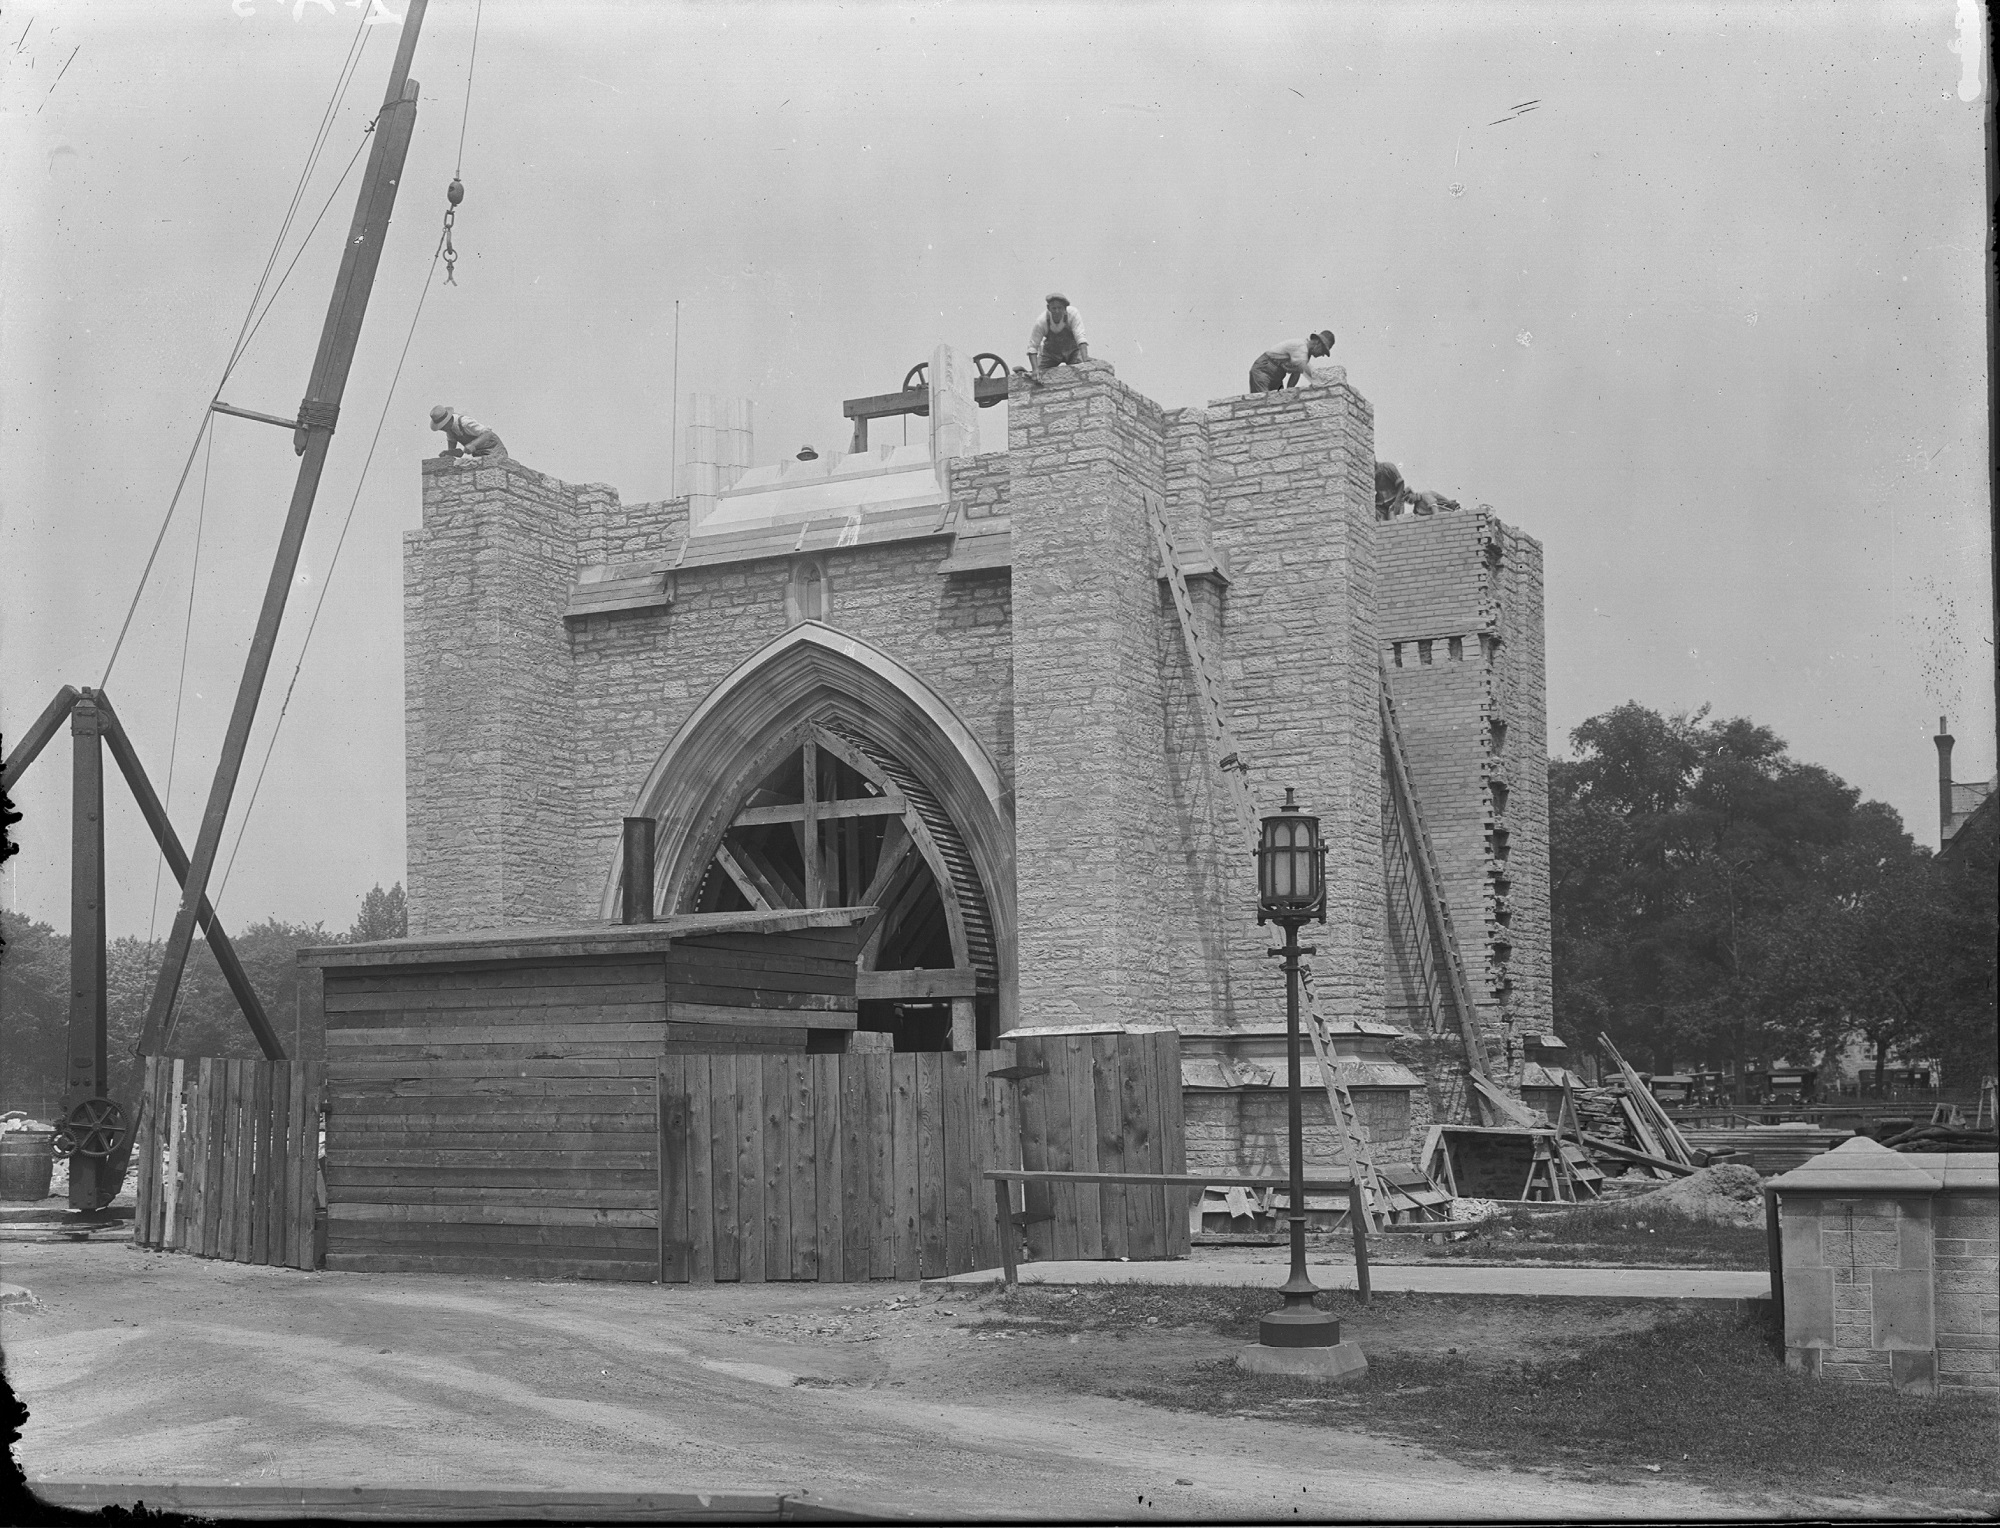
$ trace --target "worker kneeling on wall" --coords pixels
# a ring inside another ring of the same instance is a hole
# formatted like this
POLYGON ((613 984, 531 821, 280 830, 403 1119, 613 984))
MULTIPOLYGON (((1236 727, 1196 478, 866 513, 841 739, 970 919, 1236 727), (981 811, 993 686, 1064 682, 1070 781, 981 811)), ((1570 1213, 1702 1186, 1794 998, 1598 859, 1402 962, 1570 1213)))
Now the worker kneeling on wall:
POLYGON ((1046 299, 1046 313, 1036 321, 1031 330, 1030 362, 1036 370, 1046 370, 1055 366, 1088 359, 1088 350, 1082 330, 1080 316, 1062 293, 1050 293, 1046 299))
POLYGON ((506 448, 496 433, 447 406, 439 405, 430 411, 430 429, 446 434, 448 444, 440 456, 452 458, 470 457, 476 460, 499 459, 507 455, 506 448))
POLYGON ((1334 332, 1325 329, 1303 339, 1288 342, 1265 352, 1254 362, 1250 372, 1250 392, 1256 393, 1298 386, 1312 359, 1329 355, 1335 343, 1334 332))

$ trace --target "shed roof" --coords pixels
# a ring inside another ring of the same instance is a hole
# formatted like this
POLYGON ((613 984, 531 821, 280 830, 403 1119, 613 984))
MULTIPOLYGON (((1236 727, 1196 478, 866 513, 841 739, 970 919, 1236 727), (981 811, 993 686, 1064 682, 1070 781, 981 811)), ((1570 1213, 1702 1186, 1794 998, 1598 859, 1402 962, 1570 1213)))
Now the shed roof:
POLYGON ((642 924, 597 923, 568 927, 537 926, 448 933, 366 943, 302 948, 296 955, 299 965, 329 968, 416 966, 523 958, 660 953, 676 942, 713 934, 770 933, 850 927, 872 913, 871 907, 673 914, 642 924))

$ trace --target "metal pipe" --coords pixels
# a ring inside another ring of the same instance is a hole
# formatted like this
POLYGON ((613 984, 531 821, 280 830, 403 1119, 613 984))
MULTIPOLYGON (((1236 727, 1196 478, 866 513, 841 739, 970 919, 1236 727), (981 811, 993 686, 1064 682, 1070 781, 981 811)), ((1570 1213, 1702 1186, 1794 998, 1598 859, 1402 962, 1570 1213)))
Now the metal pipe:
POLYGON ((644 816, 623 818, 623 858, 621 884, 622 922, 627 925, 654 922, 655 820, 644 816))

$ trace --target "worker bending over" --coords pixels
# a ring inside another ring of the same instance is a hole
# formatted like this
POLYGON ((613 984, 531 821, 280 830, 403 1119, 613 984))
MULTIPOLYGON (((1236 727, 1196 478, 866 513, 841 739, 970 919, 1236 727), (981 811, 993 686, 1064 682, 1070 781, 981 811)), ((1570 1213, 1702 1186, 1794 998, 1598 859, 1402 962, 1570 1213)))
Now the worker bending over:
POLYGON ((445 433, 448 444, 442 456, 452 458, 471 457, 476 460, 499 459, 507 456, 506 448, 496 433, 447 406, 440 405, 430 410, 430 429, 445 433))
POLYGON ((1046 313, 1036 321, 1031 330, 1030 364, 1036 370, 1045 370, 1060 365, 1089 359, 1079 314, 1061 293, 1050 293, 1046 299, 1046 313))
POLYGON ((1250 392, 1256 393, 1298 386, 1312 359, 1329 355, 1335 343, 1334 332, 1326 330, 1264 352, 1256 361, 1250 371, 1250 392))

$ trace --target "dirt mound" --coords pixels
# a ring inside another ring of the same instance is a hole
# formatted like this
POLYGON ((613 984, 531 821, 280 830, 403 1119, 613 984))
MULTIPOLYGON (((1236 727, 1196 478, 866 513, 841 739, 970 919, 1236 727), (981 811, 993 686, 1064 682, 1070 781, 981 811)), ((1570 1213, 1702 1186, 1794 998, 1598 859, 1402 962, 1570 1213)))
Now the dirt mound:
POLYGON ((1675 1209, 1692 1217, 1723 1224, 1762 1224, 1764 1217, 1762 1178, 1754 1169, 1738 1163, 1724 1163, 1702 1169, 1647 1196, 1648 1205, 1675 1209))

